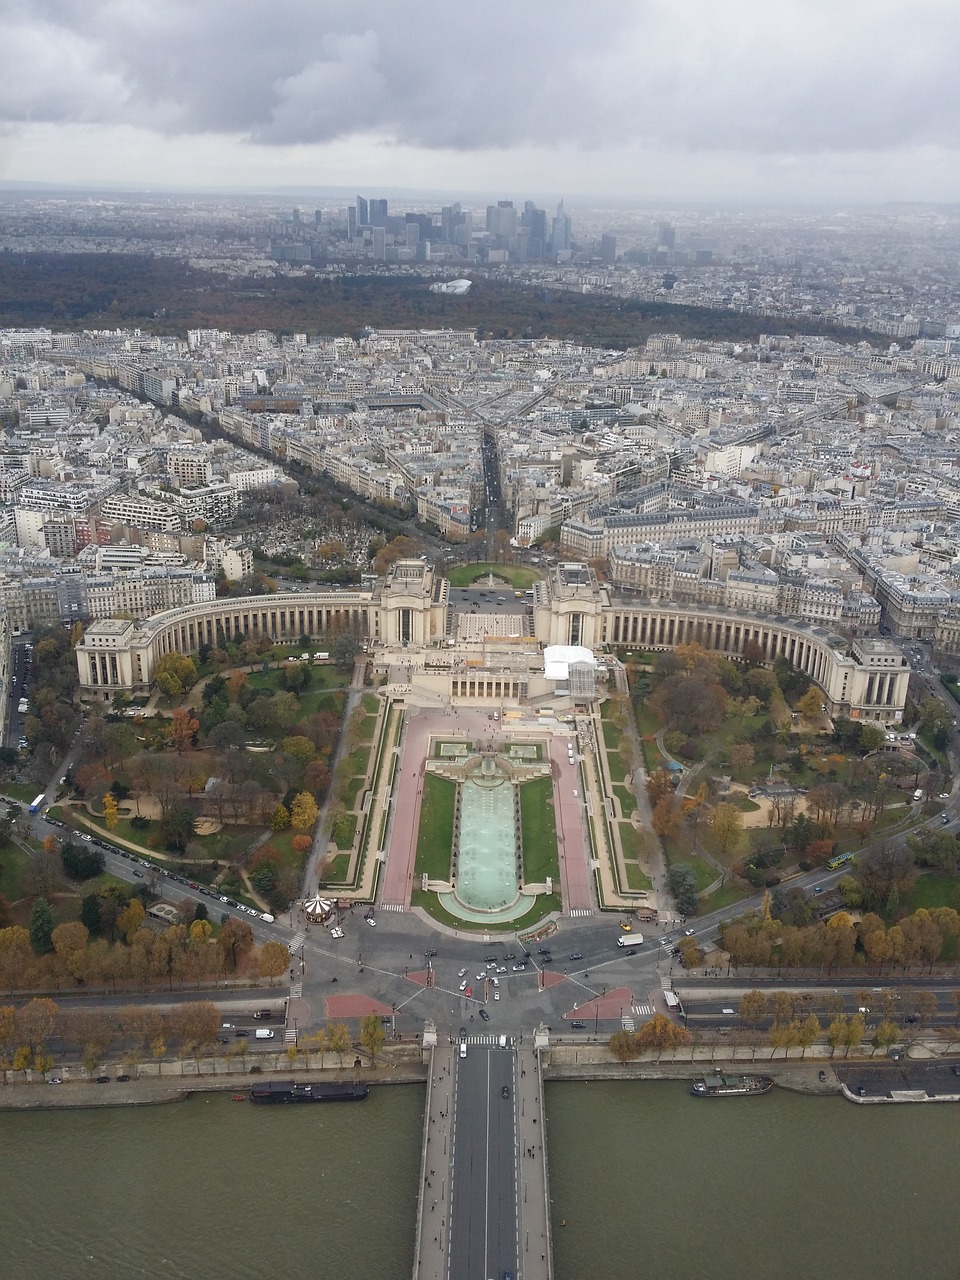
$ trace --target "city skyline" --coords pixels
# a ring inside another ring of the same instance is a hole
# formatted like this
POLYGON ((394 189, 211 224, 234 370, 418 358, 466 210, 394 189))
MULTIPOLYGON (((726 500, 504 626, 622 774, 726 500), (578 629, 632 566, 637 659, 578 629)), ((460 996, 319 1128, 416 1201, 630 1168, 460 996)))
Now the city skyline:
POLYGON ((960 20, 944 0, 925 0, 893 32, 893 5, 786 3, 771 11, 756 0, 692 1, 678 10, 656 0, 639 10, 614 3, 509 6, 494 0, 478 18, 421 6, 416 21, 398 22, 392 5, 290 4, 265 38, 263 3, 208 0, 198 11, 174 0, 154 16, 138 7, 26 2, 8 8, 5 29, 10 71, 0 92, 0 180, 90 186, 103 183, 205 190, 361 186, 514 191, 631 199, 864 202, 960 200, 956 94, 949 71, 960 20))

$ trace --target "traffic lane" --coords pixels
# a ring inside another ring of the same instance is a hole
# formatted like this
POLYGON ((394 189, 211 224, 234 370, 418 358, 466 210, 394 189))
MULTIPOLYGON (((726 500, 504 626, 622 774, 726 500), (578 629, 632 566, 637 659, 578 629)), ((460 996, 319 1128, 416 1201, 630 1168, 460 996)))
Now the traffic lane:
POLYGON ((514 1055, 511 1050, 488 1046, 468 1045, 466 1058, 457 1058, 456 1117, 449 1275, 459 1277, 487 1277, 517 1270, 516 1132, 514 1105, 514 1055), (509 1090, 509 1098, 501 1096, 504 1086, 509 1090))
MULTIPOLYGON (((161 899, 175 905, 205 903, 208 907, 247 922, 259 933, 265 932, 269 938, 283 941, 290 931, 281 926, 270 928, 275 922, 264 921, 262 913, 225 901, 213 890, 204 890, 174 878, 174 873, 132 852, 122 851, 99 840, 85 841, 104 855, 106 871, 135 885, 140 881, 154 881, 161 899)), ((61 839, 69 839, 74 833, 47 819, 33 823, 33 829, 42 838, 49 833, 61 839)), ((81 839, 82 833, 77 833, 77 839, 81 839)))

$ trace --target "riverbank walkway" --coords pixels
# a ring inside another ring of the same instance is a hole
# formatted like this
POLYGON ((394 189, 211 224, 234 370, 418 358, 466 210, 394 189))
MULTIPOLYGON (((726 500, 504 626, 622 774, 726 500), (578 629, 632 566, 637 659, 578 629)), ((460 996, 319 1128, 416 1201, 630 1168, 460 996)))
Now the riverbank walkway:
POLYGON ((439 1044, 431 1051, 421 1166, 413 1280, 453 1280, 466 1273, 500 1275, 506 1270, 525 1280, 549 1280, 553 1275, 542 1083, 539 1055, 532 1045, 501 1047, 496 1036, 470 1037, 466 1057, 461 1057, 459 1042, 439 1044))

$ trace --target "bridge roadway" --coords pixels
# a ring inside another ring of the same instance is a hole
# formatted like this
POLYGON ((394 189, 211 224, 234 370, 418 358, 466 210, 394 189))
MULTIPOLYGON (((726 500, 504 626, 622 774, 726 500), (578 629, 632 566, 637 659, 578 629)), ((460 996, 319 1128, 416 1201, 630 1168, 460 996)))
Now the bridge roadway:
POLYGON ((549 1280, 552 1275, 546 1156, 543 1131, 542 1086, 538 1056, 532 1047, 500 1046, 496 1036, 469 1036, 466 1057, 460 1057, 459 1041, 432 1049, 422 1160, 414 1280, 501 1280, 505 1273, 522 1280, 549 1280))

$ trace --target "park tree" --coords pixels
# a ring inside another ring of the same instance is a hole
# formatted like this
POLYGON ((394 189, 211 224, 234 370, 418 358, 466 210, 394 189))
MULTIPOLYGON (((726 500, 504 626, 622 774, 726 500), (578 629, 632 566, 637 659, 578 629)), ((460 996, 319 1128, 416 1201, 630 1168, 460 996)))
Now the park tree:
POLYGON ((667 1049, 673 1049, 690 1044, 692 1040, 690 1033, 684 1028, 678 1025, 665 1015, 658 1013, 639 1027, 634 1038, 637 1049, 655 1049, 661 1052, 667 1049))
POLYGON ((668 885, 681 915, 685 917, 695 913, 697 904, 696 889, 696 873, 690 865, 685 863, 677 863, 670 867, 668 873, 668 885))
POLYGON ((372 1065, 376 1065, 377 1058, 383 1046, 385 1039, 385 1032, 379 1015, 371 1014, 362 1018, 360 1024, 360 1041, 361 1045, 370 1057, 372 1065))
POLYGON ((608 1048, 617 1061, 624 1063, 637 1056, 638 1050, 635 1034, 624 1030, 620 1030, 612 1034, 608 1041, 608 1048))
POLYGON ((812 1047, 821 1033, 821 1025, 816 1015, 811 1013, 799 1025, 798 1043, 801 1047, 803 1057, 808 1048, 812 1047))
POLYGON ((35 1060, 43 1055, 47 1043, 54 1031, 58 1013, 58 1007, 54 1001, 48 998, 36 998, 29 1001, 19 1009, 16 1020, 18 1039, 29 1048, 31 1054, 35 1060))
POLYGON ((745 836, 743 830, 743 817, 741 811, 733 804, 722 802, 715 806, 710 824, 713 837, 721 857, 738 856, 745 846, 745 836))
POLYGON ((730 747, 728 753, 728 759, 730 767, 735 773, 740 773, 753 765, 755 758, 755 749, 751 743, 737 743, 730 747))
POLYGON ((270 822, 271 829, 276 832, 280 832, 286 829, 290 824, 290 812, 283 803, 278 804, 271 817, 270 822))
POLYGON ((69 841, 61 847, 60 859, 63 870, 71 879, 82 881, 95 878, 103 873, 105 865, 105 856, 103 852, 89 845, 75 845, 69 841))
POLYGON ((951 832, 940 830, 928 829, 907 837, 907 843, 918 865, 933 868, 947 873, 951 875, 955 874, 960 860, 960 843, 951 832))
POLYGON ((744 993, 740 1000, 738 1007, 738 1016, 742 1026, 757 1027, 768 1015, 767 997, 762 991, 753 990, 744 993))
POLYGON ((655 807, 664 799, 673 795, 673 786, 668 772, 661 765, 647 779, 646 788, 651 805, 655 807))
POLYGON ((159 689, 169 697, 180 697, 197 682, 198 675, 196 667, 191 657, 177 653, 169 653, 160 658, 155 670, 154 682, 159 689))
POLYGON ((200 727, 199 722, 187 708, 177 708, 172 713, 167 732, 169 742, 179 756, 193 748, 195 736, 198 732, 200 727))
POLYGON ((52 934, 54 927, 55 919, 51 903, 43 898, 39 898, 34 902, 29 919, 29 935, 30 945, 33 951, 37 955, 49 954, 53 949, 52 934))
POLYGON ((344 633, 335 637, 331 644, 330 649, 331 656, 334 662, 340 669, 349 670, 353 665, 359 649, 356 639, 348 633, 344 633))
POLYGON ((871 1041, 875 1048, 888 1049, 900 1039, 900 1032, 897 1026, 890 1020, 884 1019, 877 1026, 871 1041))
POLYGON ((672 792, 661 798, 654 808, 651 818, 651 825, 654 831, 663 838, 675 839, 681 832, 683 820, 683 809, 672 792))
POLYGON ((145 908, 139 898, 131 898, 124 908, 120 911, 117 917, 117 927, 128 943, 132 942, 134 937, 143 924, 146 917, 145 908))
POLYGON ((252 950, 254 943, 252 929, 247 922, 230 917, 222 927, 217 939, 217 944, 221 954, 224 967, 232 971, 236 969, 242 958, 252 950))
POLYGON ((290 954, 287 946, 272 940, 263 944, 260 950, 257 963, 258 975, 272 980, 286 972, 290 963, 290 954))
POLYGON ((189 936, 191 943, 197 946, 206 944, 212 936, 212 926, 207 918, 197 916, 191 924, 189 930, 189 936))
POLYGON ((296 795, 291 805, 290 818, 291 826, 298 831, 304 831, 311 830, 316 823, 319 811, 316 802, 311 794, 305 790, 296 795))
POLYGON ((119 823, 119 809, 116 798, 112 793, 108 792, 103 796, 103 806, 104 820, 108 829, 113 831, 119 823))
POLYGON ((343 1068, 343 1055, 350 1050, 352 1044, 348 1027, 342 1022, 331 1023, 327 1028, 328 1043, 330 1051, 338 1055, 340 1067, 343 1068))
POLYGON ((312 759, 315 753, 314 747, 309 738, 303 735, 292 735, 284 738, 281 744, 281 749, 283 753, 291 758, 305 763, 312 759))
POLYGON ((910 849, 890 844, 884 844, 872 849, 866 850, 858 856, 856 867, 856 877, 859 881, 869 903, 883 907, 890 903, 892 895, 896 894, 898 900, 913 887, 916 877, 914 858, 910 849))
POLYGON ((823 704, 823 695, 819 687, 812 685, 796 703, 796 708, 801 714, 810 719, 815 718, 820 714, 820 709, 823 704))

